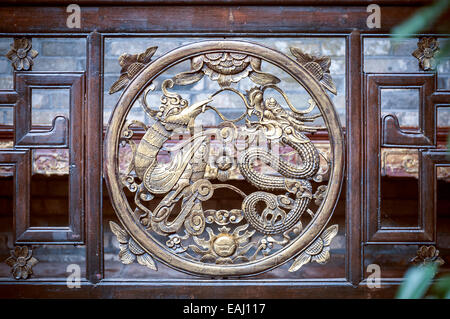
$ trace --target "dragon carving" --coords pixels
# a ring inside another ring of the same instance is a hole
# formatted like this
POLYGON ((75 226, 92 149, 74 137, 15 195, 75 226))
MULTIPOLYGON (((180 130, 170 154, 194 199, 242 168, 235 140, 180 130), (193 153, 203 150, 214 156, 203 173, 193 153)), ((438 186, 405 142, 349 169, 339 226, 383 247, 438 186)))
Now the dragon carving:
MULTIPOLYGON (((312 182, 321 181, 321 155, 330 164, 328 160, 308 138, 308 134, 326 128, 308 124, 323 116, 321 112, 313 112, 316 108, 316 102, 310 98, 307 108, 297 109, 278 85, 281 80, 273 75, 261 71, 261 59, 241 53, 216 53, 195 56, 191 59, 192 70, 180 73, 161 82, 161 103, 158 109, 148 106, 147 95, 155 89, 152 83, 141 94, 139 103, 153 122, 148 125, 135 120, 123 124, 119 141, 131 145, 132 159, 126 172, 122 177, 122 184, 134 193, 134 213, 140 224, 149 232, 167 239, 167 249, 194 259, 188 252, 194 252, 202 263, 210 259, 217 264, 244 262, 268 256, 274 245, 286 246, 291 241, 290 232, 298 234, 302 229, 302 217, 306 212, 312 219, 315 213, 310 208, 311 201, 315 198, 314 205, 320 206, 322 199, 326 197, 327 185, 318 186, 312 182), (212 160, 211 143, 213 136, 222 135, 234 141, 239 134, 246 134, 252 138, 262 134, 269 143, 278 143, 282 148, 291 150, 295 157, 295 161, 273 153, 268 146, 254 145, 240 149, 234 144, 234 160, 224 152, 212 160), (191 104, 179 94, 172 91, 175 85, 190 85, 202 79, 205 74, 220 84, 220 89, 205 99, 191 104), (213 104, 217 95, 226 91, 236 94, 246 107, 244 111, 237 119, 227 119, 213 104), (241 206, 235 209, 204 209, 205 204, 220 188, 227 188, 242 197, 241 206), (218 127, 195 131, 196 118, 206 111, 215 113, 222 121, 218 127), (248 193, 227 182, 231 168, 239 172, 240 176, 258 190, 248 193), (180 130, 191 133, 189 138, 173 146, 167 146, 168 140, 180 130), (253 83, 252 87, 244 93, 232 86, 248 76, 253 83), (146 131, 137 144, 133 141, 133 124, 141 127, 146 131), (161 157, 162 150, 169 151, 171 159, 163 161, 161 157), (274 96, 268 96, 269 91, 283 98, 283 107, 274 96), (152 209, 147 203, 158 197, 158 201, 152 209), (261 164, 270 167, 272 173, 260 168, 261 164), (213 162, 216 166, 216 175, 208 174, 213 168, 213 162), (209 237, 200 237, 207 233, 209 237)), ((115 233, 127 234, 115 224, 115 233)), ((299 269, 304 262, 302 258, 293 269, 299 269)), ((327 247, 337 229, 321 248, 327 247)), ((133 250, 139 253, 144 254, 144 250, 133 250)), ((295 58, 301 53, 297 49, 295 58)))
MULTIPOLYGON (((317 116, 305 116, 315 107, 314 103, 304 111, 299 111, 286 99, 292 111, 285 111, 274 98, 264 99, 264 91, 269 88, 274 88, 282 92, 278 87, 271 85, 256 87, 247 92, 244 102, 247 107, 247 125, 249 131, 262 130, 269 139, 275 139, 295 150, 301 159, 301 165, 296 165, 273 155, 263 147, 251 147, 241 154, 238 166, 241 173, 249 183, 262 190, 271 191, 286 191, 287 195, 277 195, 262 191, 255 192, 244 198, 242 205, 243 214, 251 225, 260 232, 268 235, 282 233, 290 229, 298 223, 301 216, 306 210, 313 196, 310 181, 319 169, 319 154, 313 143, 302 133, 306 131, 314 132, 317 128, 306 126, 305 122, 314 120, 317 116), (257 171, 252 167, 255 160, 260 160, 273 167, 281 176, 274 177, 257 171), (267 206, 261 213, 255 208, 259 202, 264 202, 267 206), (249 119, 254 114, 259 120, 252 123, 249 119)), ((167 194, 154 211, 146 215, 149 221, 148 226, 159 234, 168 234, 176 232, 183 223, 189 233, 195 235, 203 232, 204 218, 202 211, 201 202, 209 199, 216 188, 225 187, 234 188, 224 184, 213 184, 204 177, 208 154, 208 132, 194 135, 176 154, 170 163, 159 163, 157 159, 159 152, 176 128, 192 128, 196 117, 207 110, 219 111, 209 105, 213 97, 191 105, 177 94, 167 91, 174 84, 173 80, 166 80, 162 86, 163 95, 161 108, 157 111, 147 108, 148 112, 155 120, 154 124, 148 127, 134 154, 134 168, 138 178, 142 180, 140 192, 151 196, 158 194, 167 194), (167 222, 175 204, 182 199, 182 210, 173 221, 167 222)))

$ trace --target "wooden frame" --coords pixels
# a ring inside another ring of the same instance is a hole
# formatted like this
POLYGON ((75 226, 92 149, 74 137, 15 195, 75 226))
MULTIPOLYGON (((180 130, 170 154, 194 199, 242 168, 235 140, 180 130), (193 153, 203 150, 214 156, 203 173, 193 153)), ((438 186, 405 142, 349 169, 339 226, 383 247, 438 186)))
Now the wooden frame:
MULTIPOLYGON (((16 85, 17 95, 21 97, 15 105, 15 149, 55 148, 70 148, 69 179, 69 223, 67 227, 30 227, 29 207, 15 211, 16 225, 15 244, 58 244, 62 243, 73 244, 84 244, 84 233, 83 186, 83 150, 83 105, 84 87, 84 73, 29 73, 16 73, 16 85), (31 88, 65 88, 70 89, 70 121, 62 116, 53 120, 53 126, 50 131, 34 133, 31 129, 31 88), (71 128, 67 127, 69 123, 71 128)), ((24 168, 28 178, 28 183, 22 183, 30 187, 31 161, 29 167, 24 168)), ((29 190, 23 194, 24 201, 29 202, 29 190)))
POLYGON ((14 189, 14 197, 13 222, 15 243, 17 243, 28 229, 29 222, 30 200, 30 179, 31 165, 30 151, 26 150, 8 150, 0 152, 0 166, 14 166, 14 180, 15 184, 14 189))
MULTIPOLYGON (((366 81, 367 93, 365 106, 366 116, 366 182, 366 242, 433 242, 435 237, 433 229, 434 221, 433 215, 424 206, 423 200, 420 202, 418 211, 419 215, 417 227, 381 227, 380 222, 380 159, 378 155, 383 147, 416 148, 428 148, 435 147, 436 140, 435 127, 435 109, 430 97, 435 90, 435 74, 366 74, 366 81), (400 129, 397 118, 392 115, 386 115, 381 120, 381 106, 380 93, 382 88, 415 88, 420 90, 419 123, 420 132, 416 133, 405 132, 400 129)), ((419 179, 422 180, 426 174, 421 172, 419 179)))
MULTIPOLYGON (((15 105, 15 148, 68 148, 71 143, 77 143, 81 138, 80 126, 83 100, 79 98, 83 95, 83 88, 84 82, 83 73, 51 73, 21 72, 15 74, 15 88, 17 95, 21 97, 15 105), (46 132, 32 132, 32 123, 31 119, 32 109, 32 100, 31 102, 32 89, 70 89, 70 102, 69 106, 70 114, 70 121, 66 117, 58 116, 53 119, 52 129, 46 132), (69 142, 69 130, 72 138, 71 142, 69 142), (69 129, 69 122, 72 124, 69 129)), ((79 148, 79 145, 73 145, 74 148, 79 148)))
MULTIPOLYGON (((97 1, 81 1, 83 12, 82 28, 78 29, 67 29, 65 6, 70 2, 51 0, 41 5, 25 6, 15 6, 15 2, 5 2, 6 7, 0 13, 2 24, 2 36, 82 37, 87 39, 86 100, 82 119, 86 141, 82 149, 82 158, 84 165, 80 173, 83 179, 83 208, 86 213, 85 221, 80 225, 86 226, 86 277, 80 289, 68 289, 63 280, 50 283, 44 279, 32 279, 26 282, 16 283, 13 279, 0 281, 0 295, 38 297, 130 297, 143 296, 212 297, 274 297, 286 298, 311 297, 335 297, 337 292, 348 297, 389 297, 393 295, 400 280, 394 278, 382 281, 382 289, 368 289, 364 276, 362 247, 367 244, 380 242, 367 237, 364 228, 368 212, 365 200, 371 189, 366 183, 367 165, 375 165, 367 157, 370 153, 365 145, 367 132, 364 128, 369 110, 362 105, 366 95, 363 68, 363 39, 369 36, 386 36, 390 29, 408 17, 427 1, 379 1, 383 11, 383 21, 381 29, 369 29, 366 24, 367 14, 366 7, 371 1, 359 1, 348 7, 346 1, 335 3, 327 0, 311 1, 288 1, 289 5, 275 1, 263 3, 232 1, 212 1, 206 11, 202 1, 177 1, 163 4, 158 0, 153 1, 149 4, 139 1, 128 2, 120 1, 109 2, 97 1), (346 38, 346 88, 347 92, 346 153, 346 182, 345 186, 346 216, 346 278, 289 281, 275 280, 229 280, 149 281, 129 282, 104 278, 102 214, 102 186, 103 92, 103 63, 104 37, 109 36, 154 36, 162 36, 284 36, 337 36, 346 38), (320 12, 314 12, 315 5, 320 5, 320 12), (210 19, 218 22, 211 26, 210 19), (183 15, 193 19, 182 19, 183 15)), ((415 243, 430 242, 430 238, 414 234, 413 241, 404 241, 404 237, 388 237, 389 242, 415 243)), ((18 95, 10 91, 0 91, 0 104, 13 105, 18 95)), ((432 104, 446 102, 447 93, 437 91, 432 94, 432 104)), ((438 22, 427 34, 435 35, 441 32, 438 22)), ((429 74, 420 73, 429 84, 429 74)))
POLYGON ((419 153, 420 155, 420 163, 421 167, 420 172, 420 198, 421 208, 424 212, 431 220, 429 227, 428 232, 433 234, 432 240, 436 242, 436 207, 437 185, 437 167, 450 166, 450 152, 443 150, 427 150, 419 153))

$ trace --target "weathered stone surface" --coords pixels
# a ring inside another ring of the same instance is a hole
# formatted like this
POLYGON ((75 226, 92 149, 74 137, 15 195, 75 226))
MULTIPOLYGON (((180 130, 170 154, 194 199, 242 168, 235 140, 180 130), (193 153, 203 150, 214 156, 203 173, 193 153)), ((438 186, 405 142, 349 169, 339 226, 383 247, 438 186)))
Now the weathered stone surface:
POLYGON ((450 76, 447 75, 447 76, 438 75, 438 79, 437 86, 438 84, 438 89, 446 90, 450 90, 450 76))
POLYGON ((388 112, 387 111, 383 112, 381 112, 381 116, 383 116, 389 114, 395 115, 398 119, 401 128, 402 127, 418 127, 419 123, 418 117, 418 113, 416 113, 409 111, 401 110, 397 110, 393 109, 388 112))
POLYGON ((438 127, 449 127, 450 125, 450 107, 439 107, 437 110, 437 123, 438 127))
POLYGON ((118 58, 114 57, 105 56, 104 63, 104 73, 107 74, 113 74, 118 76, 119 75, 121 70, 121 66, 119 65, 118 58))
POLYGON ((0 57, 0 74, 5 74, 10 73, 10 68, 12 68, 11 64, 6 58, 0 57))
POLYGON ((86 53, 86 41, 83 39, 71 39, 65 40, 59 39, 61 40, 55 41, 50 39, 48 40, 41 40, 41 52, 38 53, 42 56, 60 56, 64 57, 65 56, 84 57, 86 53))
POLYGON ((35 59, 33 69, 33 71, 84 71, 77 59, 72 57, 40 57, 35 59))
POLYGON ((0 125, 12 125, 13 123, 13 108, 11 107, 1 107, 0 110, 0 125))
POLYGON ((320 54, 334 57, 335 56, 345 56, 345 49, 346 51, 345 41, 342 39, 338 39, 332 38, 334 39, 319 39, 317 40, 321 42, 321 45, 322 49, 320 54))
POLYGON ((397 56, 408 56, 412 54, 413 51, 417 49, 417 39, 391 39, 391 54, 397 56))
POLYGON ((410 73, 419 72, 419 66, 417 60, 413 57, 390 57, 366 57, 365 60, 364 71, 372 73, 395 73, 399 72, 406 73, 410 73))
POLYGON ((450 59, 448 58, 445 58, 441 59, 437 68, 438 73, 442 73, 440 74, 446 73, 450 73, 450 59))
POLYGON ((13 76, 6 73, 7 74, 0 74, 0 89, 7 89, 5 90, 13 89, 13 76))
POLYGON ((383 55, 387 55, 390 53, 391 47, 391 41, 390 39, 378 38, 367 38, 365 39, 364 40, 364 55, 374 56, 383 55))
POLYGON ((3 56, 7 54, 11 48, 11 44, 15 41, 14 40, 13 38, 0 38, 0 55, 3 56))
POLYGON ((384 111, 388 111, 392 109, 396 109, 409 110, 414 112, 418 112, 420 103, 420 93, 419 89, 381 89, 381 109, 384 111))

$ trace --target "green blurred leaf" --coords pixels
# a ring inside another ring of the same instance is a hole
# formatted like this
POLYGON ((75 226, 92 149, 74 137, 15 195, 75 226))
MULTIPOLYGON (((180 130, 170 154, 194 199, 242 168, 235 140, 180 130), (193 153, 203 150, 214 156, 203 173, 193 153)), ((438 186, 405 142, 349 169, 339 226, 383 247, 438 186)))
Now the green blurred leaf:
POLYGON ((450 150, 450 132, 447 137, 447 149, 450 150))
POLYGON ((419 33, 424 30, 428 27, 438 19, 440 15, 446 11, 450 4, 450 0, 441 0, 436 2, 430 6, 425 7, 419 10, 410 18, 401 24, 393 28, 391 32, 395 38, 402 38, 407 37, 413 34, 419 33))
POLYGON ((432 287, 431 291, 437 298, 441 298, 450 299, 450 276, 444 276, 446 277, 439 278, 436 282, 432 287))
POLYGON ((425 294, 429 288, 435 275, 437 268, 437 264, 433 263, 421 266, 410 268, 405 275, 404 280, 397 293, 396 298, 399 299, 416 299, 423 298, 425 294))
POLYGON ((438 61, 439 60, 443 58, 446 58, 450 56, 450 41, 448 40, 444 42, 444 46, 441 48, 439 50, 436 54, 435 57, 438 61))

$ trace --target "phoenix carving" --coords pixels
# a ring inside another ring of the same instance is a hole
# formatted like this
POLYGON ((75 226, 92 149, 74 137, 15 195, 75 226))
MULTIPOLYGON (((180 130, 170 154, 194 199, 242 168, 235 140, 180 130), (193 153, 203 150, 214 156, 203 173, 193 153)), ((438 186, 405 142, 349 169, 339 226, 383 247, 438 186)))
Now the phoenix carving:
MULTIPOLYGON (((261 58, 245 53, 229 53, 225 51, 198 55, 191 58, 191 69, 164 80, 161 84, 160 106, 156 107, 148 102, 148 94, 156 94, 155 84, 148 85, 139 98, 139 104, 151 120, 150 125, 136 120, 126 121, 118 133, 121 145, 131 147, 132 158, 126 171, 120 175, 122 187, 134 194, 133 215, 149 236, 168 251, 189 261, 218 265, 243 264, 260 261, 279 252, 293 243, 307 225, 314 222, 318 208, 327 195, 326 181, 330 172, 332 160, 318 150, 310 139, 310 134, 328 128, 314 123, 324 116, 312 97, 307 104, 300 107, 293 104, 279 85, 281 79, 261 69, 261 58), (191 102, 176 92, 176 88, 192 84, 202 80, 205 73, 211 81, 217 81, 221 87, 216 92, 196 102, 191 102), (220 94, 231 94, 241 101, 241 115, 232 119, 226 117, 214 103, 220 94), (239 207, 211 209, 211 198, 222 194, 225 189, 241 199, 239 207), (219 117, 221 123, 217 126, 199 130, 195 120, 204 113, 219 117), (166 144, 180 131, 190 133, 189 138, 170 146, 166 144), (252 187, 243 187, 229 182, 230 177, 237 175, 252 187), (253 83, 246 91, 235 85, 248 76, 253 83), (273 153, 274 145, 281 149, 288 149, 296 160, 289 160, 285 153, 273 153), (224 147, 215 155, 211 148, 214 143, 231 147, 224 147), (134 138, 136 127, 145 130, 141 139, 134 138), (170 158, 161 160, 163 152, 169 152, 170 158), (267 143, 262 145, 261 138, 267 143)), ((329 60, 324 58, 328 78, 329 60)), ((307 261, 290 268, 297 270, 307 261)), ((301 51, 294 49, 296 59, 301 51)))

